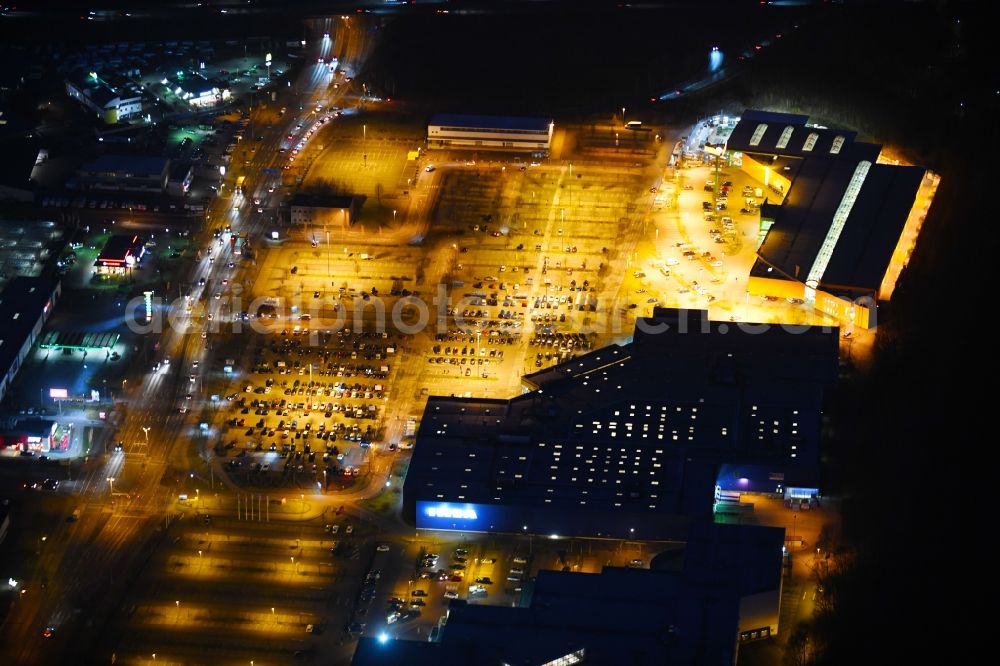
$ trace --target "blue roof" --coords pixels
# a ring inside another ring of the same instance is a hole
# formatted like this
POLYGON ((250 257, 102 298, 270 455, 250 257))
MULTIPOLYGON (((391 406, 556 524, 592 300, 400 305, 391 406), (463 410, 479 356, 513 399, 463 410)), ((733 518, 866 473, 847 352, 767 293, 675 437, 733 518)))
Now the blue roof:
POLYGON ((551 120, 544 118, 455 114, 435 114, 430 121, 429 125, 457 127, 472 129, 497 129, 535 131, 548 131, 551 120))
MULTIPOLYGON (((877 291, 891 260, 892 255, 916 197, 925 172, 923 168, 874 164, 865 179, 837 242, 820 284, 829 289, 877 291)), ((789 278, 803 280, 816 259, 857 166, 861 160, 874 161, 878 151, 861 151, 872 144, 855 144, 844 156, 814 156, 803 160, 783 203, 773 212, 774 222, 758 252, 759 259, 751 274, 764 276, 768 267, 773 267, 789 278)))
POLYGON ((169 158, 158 156, 141 156, 114 154, 108 154, 99 157, 83 166, 82 171, 92 173, 112 173, 125 172, 135 176, 157 176, 161 175, 169 162, 169 158))

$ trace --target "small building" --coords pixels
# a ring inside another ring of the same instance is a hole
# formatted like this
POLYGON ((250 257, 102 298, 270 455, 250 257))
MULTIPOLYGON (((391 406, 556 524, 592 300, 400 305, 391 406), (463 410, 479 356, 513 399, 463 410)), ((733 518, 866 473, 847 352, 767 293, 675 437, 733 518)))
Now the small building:
POLYGON ((228 83, 219 79, 210 79, 198 72, 179 72, 177 77, 161 79, 161 83, 168 92, 195 108, 210 108, 228 102, 232 96, 228 83))
POLYGON ((425 407, 403 489, 404 510, 419 530, 529 534, 592 538, 683 539, 691 522, 712 516, 719 493, 746 490, 780 497, 788 486, 818 488, 823 391, 837 379, 837 328, 815 327, 803 331, 759 324, 740 326, 708 320, 707 311, 655 308, 653 316, 639 320, 630 344, 611 345, 524 377, 526 393, 510 399, 430 397, 425 407), (721 474, 727 464, 740 463, 746 478, 721 474))
POLYGON ((431 118, 428 128, 427 141, 429 147, 444 148, 456 148, 489 149, 538 153, 546 153, 550 148, 554 125, 553 121, 543 118, 467 115, 461 114, 437 114, 431 118))
POLYGON ((2 400, 51 313, 61 292, 61 283, 57 277, 28 277, 20 276, 11 280, 0 293, 0 374, 0 400, 2 400))
POLYGON ((55 421, 35 417, 16 420, 13 424, 0 430, 0 448, 43 453, 47 453, 56 448, 56 438, 58 425, 55 421))
POLYGON ((138 265, 145 252, 144 240, 136 234, 112 234, 95 261, 94 265, 97 273, 105 275, 124 275, 138 265))
POLYGON ((165 192, 168 183, 170 162, 168 158, 156 156, 140 156, 116 154, 107 154, 85 164, 78 170, 75 184, 78 189, 93 189, 154 192, 165 192))
POLYGON ((346 196, 298 195, 293 198, 290 207, 290 220, 293 225, 299 225, 319 227, 348 227, 354 224, 362 201, 358 197, 346 196))
POLYGON ((95 71, 72 77, 65 81, 66 92, 99 118, 109 124, 115 124, 122 121, 140 117, 143 109, 143 100, 141 92, 129 86, 114 87, 99 77, 95 71))
POLYGON ((194 175, 194 170, 192 165, 187 163, 177 163, 172 166, 168 179, 167 190, 168 194, 172 196, 182 196, 189 191, 194 175))

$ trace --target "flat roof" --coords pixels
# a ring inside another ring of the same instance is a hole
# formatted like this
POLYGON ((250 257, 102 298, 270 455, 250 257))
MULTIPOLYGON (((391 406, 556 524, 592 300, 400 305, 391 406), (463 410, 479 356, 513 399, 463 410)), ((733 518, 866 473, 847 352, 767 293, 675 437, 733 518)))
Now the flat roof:
POLYGON ((759 260, 752 271, 753 275, 766 276, 771 266, 785 277, 805 281, 823 246, 834 222, 834 216, 851 184, 860 163, 866 161, 871 164, 840 233, 819 284, 823 286, 876 291, 880 285, 919 189, 925 170, 919 167, 903 167, 875 163, 861 159, 853 152, 843 157, 813 157, 803 160, 783 203, 775 209, 769 209, 775 220, 758 251, 759 260))
POLYGON ((297 206, 321 208, 344 209, 351 209, 355 204, 355 197, 348 195, 327 195, 305 194, 296 194, 291 201, 291 206, 297 206))
POLYGON ((426 405, 404 487, 406 501, 475 503, 478 507, 477 527, 491 531, 519 531, 518 517, 535 512, 528 524, 537 533, 555 525, 554 533, 609 536, 626 527, 624 517, 664 531, 645 534, 645 538, 673 538, 679 524, 666 518, 709 512, 717 464, 756 461, 786 475, 787 483, 816 478, 823 388, 837 379, 837 330, 817 327, 802 331, 707 321, 707 312, 659 309, 639 323, 632 343, 606 347, 533 376, 538 389, 509 400, 432 397, 426 405), (662 333, 642 332, 664 326, 662 333), (590 515, 590 524, 578 519, 590 515))
POLYGON ((4 144, 3 160, 0 160, 0 185, 21 189, 29 190, 34 189, 35 185, 31 180, 32 174, 38 160, 40 149, 38 145, 32 141, 25 142, 17 141, 12 141, 4 144))
POLYGON ((821 284, 831 285, 860 286, 874 290, 880 286, 911 210, 926 171, 921 167, 912 167, 875 164, 869 173, 840 237, 821 284))
POLYGON ((0 428, 0 434, 5 435, 23 435, 39 437, 43 437, 51 435, 56 426, 56 422, 52 420, 38 417, 30 417, 15 420, 7 427, 0 428))
POLYGON ((466 129, 497 129, 548 132, 551 120, 547 118, 459 114, 436 114, 430 119, 429 126, 458 127, 466 129))
POLYGON ((116 345, 120 337, 119 333, 107 332, 94 333, 82 332, 71 332, 50 330, 43 337, 39 344, 39 348, 86 350, 108 350, 116 345))
POLYGON ((115 154, 108 154, 100 156, 94 160, 83 165, 80 170, 85 173, 102 174, 107 173, 122 174, 133 177, 157 177, 162 176, 170 161, 168 157, 156 156, 146 156, 115 154))
POLYGON ((673 664, 732 663, 735 659, 739 614, 739 596, 734 589, 721 589, 716 583, 691 580, 680 573, 606 567, 598 574, 541 570, 536 578, 527 608, 451 602, 438 642, 392 640, 383 645, 375 638, 361 638, 352 662, 357 666, 391 663, 453 665, 543 664, 582 650, 585 663, 607 664, 622 663, 623 654, 628 653, 628 663, 673 664))
POLYGON ((741 115, 740 120, 727 138, 726 149, 732 151, 802 157, 813 155, 831 155, 841 153, 853 143, 857 133, 847 130, 812 127, 807 125, 808 116, 801 115, 747 110, 741 115))
POLYGON ((119 262, 124 262, 129 255, 135 256, 137 249, 143 245, 143 239, 139 236, 135 234, 112 234, 104 246, 97 258, 98 262, 108 261, 119 262))
POLYGON ((59 278, 50 276, 30 277, 19 276, 11 279, 0 293, 0 371, 5 375, 11 367, 32 330, 47 307, 59 283, 59 278))
POLYGON ((169 175, 170 180, 175 181, 181 181, 185 179, 193 173, 193 164, 185 162, 172 163, 169 175))
POLYGON ((754 525, 720 524, 712 522, 698 522, 693 524, 685 543, 683 571, 686 577, 707 584, 714 582, 723 584, 729 589, 736 589, 741 597, 778 589, 781 583, 783 551, 785 536, 785 528, 754 525))

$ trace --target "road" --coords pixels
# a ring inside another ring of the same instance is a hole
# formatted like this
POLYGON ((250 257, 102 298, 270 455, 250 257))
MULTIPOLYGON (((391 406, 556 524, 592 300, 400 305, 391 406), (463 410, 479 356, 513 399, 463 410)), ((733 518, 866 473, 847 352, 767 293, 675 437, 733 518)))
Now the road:
MULTIPOLYGON (((13 664, 66 663, 69 654, 88 654, 125 581, 115 572, 136 572, 151 551, 151 539, 175 497, 183 473, 191 468, 188 445, 194 425, 187 403, 200 402, 184 397, 191 392, 190 369, 195 362, 205 364, 212 357, 212 334, 200 335, 204 324, 195 317, 180 317, 188 330, 166 326, 159 338, 155 360, 161 364, 159 370, 143 372, 123 399, 124 417, 113 441, 122 441, 123 451, 113 451, 89 461, 81 478, 67 483, 81 512, 79 520, 66 523, 49 535, 39 557, 36 574, 2 631, 0 661, 13 664), (55 634, 49 639, 42 636, 45 627, 53 627, 55 634)), ((247 174, 246 199, 263 198, 271 187, 280 186, 280 177, 263 174, 263 169, 280 169, 278 149, 297 124, 311 122, 317 102, 332 103, 330 69, 316 60, 336 54, 342 62, 356 68, 367 51, 366 31, 359 20, 324 19, 316 22, 316 31, 331 36, 315 40, 314 64, 306 64, 294 86, 269 108, 264 105, 252 110, 245 145, 253 142, 255 150, 245 149, 248 157, 229 173, 230 177, 247 174), (279 118, 275 106, 283 104, 291 110, 279 118)), ((249 239, 258 239, 269 218, 247 202, 235 209, 232 188, 218 199, 207 216, 209 222, 195 240, 195 247, 206 247, 211 240, 210 227, 224 222, 249 239)), ((229 244, 219 242, 211 257, 206 251, 193 268, 189 283, 197 285, 202 277, 207 287, 227 278, 238 281, 248 269, 235 264, 229 244)), ((195 287, 189 295, 195 300, 208 298, 207 289, 195 287)), ((221 301, 210 306, 213 317, 224 312, 221 301)), ((270 210, 280 201, 267 202, 270 210)))

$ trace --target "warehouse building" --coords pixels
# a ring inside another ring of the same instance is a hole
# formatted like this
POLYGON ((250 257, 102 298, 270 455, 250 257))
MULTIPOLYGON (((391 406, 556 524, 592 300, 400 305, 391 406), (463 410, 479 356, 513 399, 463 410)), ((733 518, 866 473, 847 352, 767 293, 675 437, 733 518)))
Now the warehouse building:
POLYGON ((61 292, 61 284, 57 277, 29 277, 19 276, 9 281, 0 293, 0 374, 0 401, 5 396, 54 307, 61 292))
POLYGON ((790 331, 780 327, 709 322, 705 311, 655 309, 653 317, 639 320, 632 343, 610 346, 526 377, 527 394, 508 400, 432 397, 426 405, 404 487, 404 507, 420 529, 647 539, 679 539, 685 535, 692 520, 710 516, 721 493, 732 490, 783 495, 788 487, 817 489, 823 389, 835 382, 837 369, 837 331, 831 328, 790 331), (725 465, 738 465, 740 477, 722 473, 725 465))
POLYGON ((144 242, 137 234, 112 234, 94 262, 96 273, 104 275, 124 275, 137 266, 145 253, 145 247, 144 242))
POLYGON ((569 666, 578 663, 609 664, 735 664, 738 653, 738 591, 719 589, 715 584, 692 581, 679 573, 606 567, 598 574, 540 570, 527 603, 517 607, 451 602, 434 641, 383 640, 374 637, 360 639, 352 663, 356 666, 407 664, 411 666, 498 666, 521 664, 569 666))
POLYGON ((807 116, 747 110, 725 142, 726 158, 740 162, 741 168, 768 188, 768 201, 761 209, 760 247, 748 281, 750 294, 800 300, 850 326, 873 328, 877 323, 877 302, 889 300, 902 270, 907 265, 940 179, 925 168, 886 163, 881 156, 881 146, 857 141, 854 132, 809 125, 807 116))
POLYGON ((554 124, 551 120, 540 118, 446 114, 439 114, 432 117, 428 127, 427 143, 429 147, 440 148, 459 148, 488 149, 531 152, 542 156, 548 152, 551 146, 554 124))
POLYGON ((290 206, 290 219, 292 224, 315 227, 347 228, 353 225, 361 205, 361 200, 355 197, 347 196, 299 195, 294 196, 290 206))
POLYGON ((170 159, 163 157, 107 154, 85 164, 78 170, 75 181, 69 184, 79 189, 89 189, 156 192, 166 191, 170 170, 170 159))

